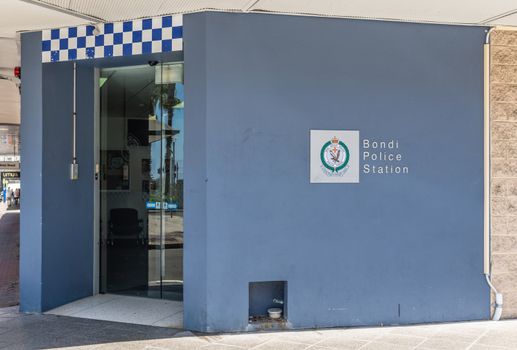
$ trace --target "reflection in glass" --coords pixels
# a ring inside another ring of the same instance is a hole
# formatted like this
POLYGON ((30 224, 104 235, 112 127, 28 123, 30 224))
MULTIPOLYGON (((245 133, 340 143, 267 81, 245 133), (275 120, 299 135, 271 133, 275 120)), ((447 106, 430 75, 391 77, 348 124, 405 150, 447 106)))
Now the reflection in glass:
POLYGON ((100 154, 101 172, 100 176, 101 200, 101 292, 117 293, 178 300, 182 300, 183 263, 183 151, 184 119, 183 110, 184 92, 182 80, 183 64, 166 64, 153 67, 145 66, 103 69, 101 73, 100 154))

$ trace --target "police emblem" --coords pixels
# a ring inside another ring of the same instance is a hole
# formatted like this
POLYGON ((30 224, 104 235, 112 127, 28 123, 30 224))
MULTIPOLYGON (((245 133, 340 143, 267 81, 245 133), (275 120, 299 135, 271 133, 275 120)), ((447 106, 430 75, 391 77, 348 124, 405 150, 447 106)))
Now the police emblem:
POLYGON ((331 140, 325 143, 321 149, 320 156, 321 161, 322 165, 322 169, 330 176, 341 175, 347 170, 350 157, 350 153, 348 148, 345 143, 334 136, 331 140))

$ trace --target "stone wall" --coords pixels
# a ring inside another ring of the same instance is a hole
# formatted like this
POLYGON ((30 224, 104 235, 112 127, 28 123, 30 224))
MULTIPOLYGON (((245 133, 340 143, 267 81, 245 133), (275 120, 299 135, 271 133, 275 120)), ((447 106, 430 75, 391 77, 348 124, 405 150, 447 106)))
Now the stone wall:
POLYGON ((492 200, 492 265, 493 281, 497 289, 503 293, 504 299, 503 318, 517 318, 517 31, 494 31, 491 38, 491 149, 491 156, 492 186, 491 190, 492 200))

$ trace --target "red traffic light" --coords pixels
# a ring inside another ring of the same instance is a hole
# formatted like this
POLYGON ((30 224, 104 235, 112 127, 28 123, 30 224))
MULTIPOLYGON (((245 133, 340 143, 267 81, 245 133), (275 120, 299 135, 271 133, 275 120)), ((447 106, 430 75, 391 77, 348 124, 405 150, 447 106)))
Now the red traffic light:
POLYGON ((14 76, 20 79, 21 79, 21 68, 22 67, 18 66, 14 68, 14 76))

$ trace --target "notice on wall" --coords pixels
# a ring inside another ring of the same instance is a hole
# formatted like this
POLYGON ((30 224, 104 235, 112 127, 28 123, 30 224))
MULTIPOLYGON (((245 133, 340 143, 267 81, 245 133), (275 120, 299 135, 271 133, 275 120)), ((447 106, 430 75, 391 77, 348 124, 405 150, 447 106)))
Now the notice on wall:
POLYGON ((361 139, 359 131, 355 130, 311 130, 310 135, 310 183, 360 183, 360 176, 379 175, 405 175, 410 173, 398 139, 377 140, 366 138, 361 139))

